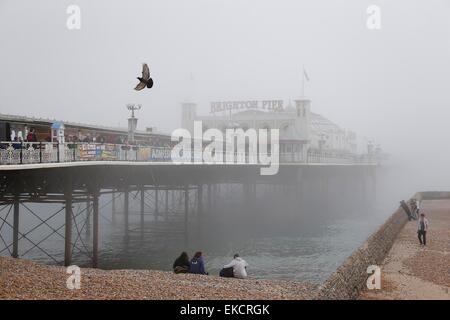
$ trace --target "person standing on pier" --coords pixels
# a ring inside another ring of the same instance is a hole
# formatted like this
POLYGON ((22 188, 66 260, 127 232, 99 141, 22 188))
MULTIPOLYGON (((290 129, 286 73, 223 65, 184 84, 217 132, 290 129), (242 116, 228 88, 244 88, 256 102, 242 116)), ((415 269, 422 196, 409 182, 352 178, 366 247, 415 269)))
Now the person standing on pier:
POLYGON ((428 221, 425 217, 425 215, 423 212, 420 216, 418 223, 418 238, 420 242, 420 245, 426 245, 426 235, 428 228, 428 221))
POLYGON ((37 136, 35 132, 35 129, 33 128, 31 128, 26 138, 27 142, 37 142, 37 136))

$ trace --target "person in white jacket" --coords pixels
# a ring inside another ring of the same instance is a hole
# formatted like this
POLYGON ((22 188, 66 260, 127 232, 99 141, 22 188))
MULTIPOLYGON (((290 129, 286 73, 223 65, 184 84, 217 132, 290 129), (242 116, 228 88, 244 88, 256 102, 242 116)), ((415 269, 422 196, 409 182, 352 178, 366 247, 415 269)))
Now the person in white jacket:
POLYGON ((417 230, 419 240, 421 245, 426 245, 426 234, 428 230, 428 221, 425 217, 425 214, 421 212, 420 217, 418 220, 418 232, 417 230))
POLYGON ((242 279, 247 277, 247 273, 246 268, 249 266, 247 262, 243 259, 239 257, 239 254, 235 254, 232 261, 228 264, 224 266, 224 269, 229 268, 233 268, 233 274, 235 278, 240 278, 242 279))

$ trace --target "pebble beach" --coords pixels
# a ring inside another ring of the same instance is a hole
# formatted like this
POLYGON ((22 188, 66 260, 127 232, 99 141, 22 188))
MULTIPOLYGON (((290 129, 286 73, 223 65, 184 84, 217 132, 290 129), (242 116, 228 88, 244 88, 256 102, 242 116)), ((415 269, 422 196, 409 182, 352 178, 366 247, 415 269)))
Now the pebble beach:
POLYGON ((234 299, 292 300, 313 299, 317 288, 316 285, 291 281, 247 279, 243 280, 190 274, 175 274, 171 272, 150 270, 106 270, 86 268, 81 268, 81 284, 80 289, 68 289, 66 283, 69 276, 64 267, 44 265, 27 260, 4 257, 0 257, 0 299, 50 300, 55 299, 83 299, 91 300, 130 299, 175 300, 180 299, 193 300, 200 299, 204 300, 211 299, 234 299))

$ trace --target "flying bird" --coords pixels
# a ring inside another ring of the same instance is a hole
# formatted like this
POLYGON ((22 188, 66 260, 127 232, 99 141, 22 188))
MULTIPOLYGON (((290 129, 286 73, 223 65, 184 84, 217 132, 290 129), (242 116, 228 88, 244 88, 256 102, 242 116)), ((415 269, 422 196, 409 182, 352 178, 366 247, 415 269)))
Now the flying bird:
POLYGON ((151 77, 150 78, 150 73, 148 65, 145 63, 143 63, 142 72, 142 77, 138 77, 136 78, 140 81, 139 83, 134 89, 138 91, 139 91, 147 87, 148 88, 152 88, 153 84, 153 81, 151 77))

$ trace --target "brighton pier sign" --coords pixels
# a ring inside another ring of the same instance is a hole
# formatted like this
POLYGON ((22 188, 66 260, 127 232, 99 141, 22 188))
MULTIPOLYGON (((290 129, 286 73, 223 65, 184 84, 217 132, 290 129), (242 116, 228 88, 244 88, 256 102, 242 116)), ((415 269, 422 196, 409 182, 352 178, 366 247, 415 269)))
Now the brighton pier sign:
POLYGON ((210 112, 212 113, 229 111, 233 111, 247 109, 256 109, 272 111, 283 111, 283 100, 261 100, 263 101, 255 100, 247 100, 245 101, 218 101, 210 103, 210 112))

